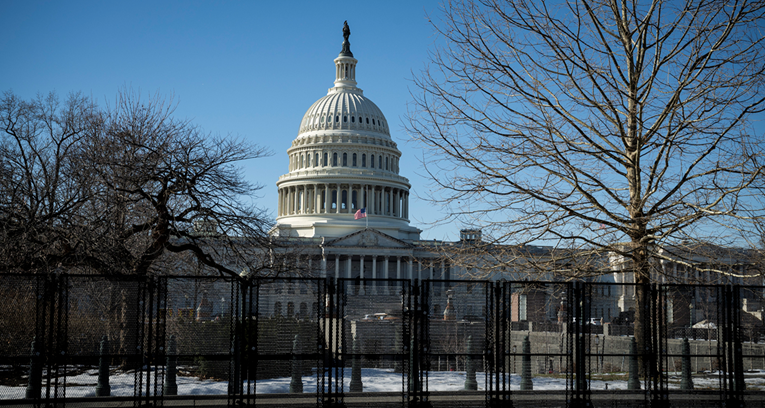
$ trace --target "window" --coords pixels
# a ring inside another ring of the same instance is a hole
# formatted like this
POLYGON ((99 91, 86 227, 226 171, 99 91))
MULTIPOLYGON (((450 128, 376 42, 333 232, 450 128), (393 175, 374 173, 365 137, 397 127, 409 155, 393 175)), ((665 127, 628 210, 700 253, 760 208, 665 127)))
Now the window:
POLYGON ((385 159, 385 170, 389 170, 389 159, 387 156, 385 159))
POLYGON ((314 167, 318 166, 319 164, 319 153, 316 153, 315 156, 314 167))
POLYGON ((326 153, 324 153, 323 158, 323 166, 327 166, 328 158, 328 154, 326 153))
POLYGON ((303 168, 303 159, 304 157, 301 153, 299 161, 299 168, 303 168))
POLYGON ((382 169, 382 163, 383 165, 382 156, 380 155, 378 155, 378 168, 381 169, 382 169))
POLYGON ((337 166, 338 164, 338 158, 337 153, 333 153, 333 157, 332 166, 337 166))
POLYGON ((288 302, 287 309, 287 317, 291 317, 293 316, 295 311, 295 307, 293 302, 288 302))
POLYGON ((274 315, 276 316, 280 316, 282 313, 282 306, 281 302, 275 302, 274 307, 274 315))
POLYGON ((342 160, 342 166, 347 166, 347 153, 343 153, 342 160))
POLYGON ((362 167, 366 167, 366 154, 362 154, 362 167))
POLYGON ((355 152, 352 156, 352 166, 355 167, 357 166, 357 155, 355 152))
POLYGON ((372 119, 372 124, 375 125, 375 119, 372 119))
POLYGON ((339 122, 339 115, 335 117, 335 122, 339 122))
POLYGON ((342 196, 341 209, 345 210, 346 209, 347 209, 348 198, 348 194, 347 190, 343 190, 342 192, 342 196))
POLYGON ((354 123, 355 123, 355 117, 353 116, 351 116, 351 122, 354 123))
POLYGON ((519 303, 518 307, 519 309, 519 320, 522 321, 526 321, 527 319, 527 296, 526 294, 522 294, 520 295, 519 296, 519 303))
POLYGON ((375 166, 375 156, 373 155, 370 156, 371 164, 371 168, 374 168, 375 166))
POLYGON ((369 119, 367 116, 366 120, 366 124, 369 124, 369 119))
POLYGON ((306 303, 304 302, 303 301, 300 305, 300 311, 299 313, 301 317, 305 317, 308 316, 308 308, 306 303))
POLYGON ((354 211, 355 210, 358 208, 357 203, 357 191, 352 191, 351 207, 354 211))
POLYGON ((344 115, 343 118, 343 122, 347 122, 347 116, 344 115))

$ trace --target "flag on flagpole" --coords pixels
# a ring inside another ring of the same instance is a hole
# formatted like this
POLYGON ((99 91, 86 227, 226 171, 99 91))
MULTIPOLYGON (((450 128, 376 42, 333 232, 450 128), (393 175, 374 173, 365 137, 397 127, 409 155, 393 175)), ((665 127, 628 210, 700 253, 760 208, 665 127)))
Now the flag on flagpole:
POLYGON ((356 220, 363 218, 366 218, 366 210, 365 208, 361 208, 355 213, 354 218, 356 220))

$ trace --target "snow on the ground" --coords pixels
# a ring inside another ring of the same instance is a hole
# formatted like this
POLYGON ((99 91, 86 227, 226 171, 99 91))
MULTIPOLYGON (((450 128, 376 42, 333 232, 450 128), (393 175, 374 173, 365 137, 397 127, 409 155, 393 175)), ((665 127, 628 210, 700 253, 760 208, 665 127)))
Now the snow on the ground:
MULTIPOLYGON (((363 368, 361 373, 364 392, 401 392, 403 388, 402 375, 389 369, 363 368)), ((194 377, 177 376, 178 395, 225 395, 228 391, 228 381, 201 380, 194 377)), ((71 398, 95 396, 95 388, 98 379, 97 370, 90 370, 81 374, 66 377, 66 396, 71 398)), ((429 391, 454 391, 463 390, 466 377, 465 371, 443 371, 439 372, 429 372, 427 382, 429 391)), ((110 375, 111 396, 132 396, 135 382, 134 373, 120 373, 110 375)), ((291 377, 283 377, 258 381, 254 384, 256 393, 288 393, 291 377)), ((566 390, 565 378, 545 377, 533 377, 533 390, 566 390)), ((626 375, 621 375, 624 379, 605 381, 593 379, 590 383, 590 390, 618 390, 627 388, 626 375)), ((708 376, 694 376, 693 380, 696 388, 720 388, 719 373, 708 373, 708 376)), ((26 386, 14 387, 0 385, 0 399, 19 399, 24 398, 26 386)), ((765 389, 765 372, 754 372, 746 379, 747 389, 765 389)), ((302 377, 303 393, 315 393, 317 388, 317 379, 316 374, 302 377)), ((352 370, 347 367, 343 373, 343 388, 347 392, 350 385, 352 370)), ((680 380, 679 373, 670 373, 669 389, 678 389, 680 380)), ((519 390, 520 377, 513 373, 510 377, 510 390, 519 390)), ((484 390, 486 377, 484 373, 475 373, 479 390, 484 390)), ((161 393, 160 383, 157 388, 161 393)))

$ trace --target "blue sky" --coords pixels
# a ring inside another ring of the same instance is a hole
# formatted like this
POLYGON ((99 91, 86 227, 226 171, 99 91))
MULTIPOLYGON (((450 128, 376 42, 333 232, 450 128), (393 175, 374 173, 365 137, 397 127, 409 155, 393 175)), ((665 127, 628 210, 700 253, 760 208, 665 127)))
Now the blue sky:
POLYGON ((349 21, 351 49, 359 62, 356 73, 360 88, 382 109, 391 126, 392 136, 403 153, 401 173, 412 183, 411 224, 423 229, 422 239, 456 239, 460 225, 429 227, 429 223, 440 217, 428 204, 414 196, 427 194, 428 180, 420 175, 420 153, 403 129, 413 73, 422 69, 436 37, 428 18, 439 14, 438 1, 345 1, 341 2, 207 1, 61 1, 57 2, 0 0, 0 91, 10 90, 24 98, 55 90, 61 97, 78 90, 104 104, 112 102, 119 88, 127 86, 146 95, 157 93, 168 98, 174 96, 179 104, 175 115, 189 119, 211 133, 229 134, 271 149, 275 155, 243 164, 246 179, 264 186, 256 203, 274 213, 277 203, 276 179, 288 171, 286 151, 297 134, 301 118, 312 103, 326 94, 334 79, 333 60, 341 49, 343 20, 349 21))

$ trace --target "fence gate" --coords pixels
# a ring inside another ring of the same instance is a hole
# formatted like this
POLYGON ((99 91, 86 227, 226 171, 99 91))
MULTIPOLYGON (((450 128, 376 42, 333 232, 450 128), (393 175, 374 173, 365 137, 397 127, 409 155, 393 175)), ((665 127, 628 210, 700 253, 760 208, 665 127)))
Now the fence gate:
POLYGON ((487 407, 507 407, 512 406, 512 393, 510 388, 512 368, 512 364, 509 360, 515 356, 512 350, 512 341, 511 308, 512 303, 510 282, 492 282, 486 294, 486 304, 487 316, 485 348, 484 353, 487 357, 486 367, 487 377, 487 407))
POLYGON ((734 407, 743 406, 743 393, 745 389, 741 331, 741 309, 742 305, 741 296, 742 287, 738 285, 725 285, 717 287, 719 325, 718 332, 718 358, 720 363, 722 400, 725 406, 734 407))
POLYGON ((165 345, 166 319, 163 315, 167 307, 167 277, 142 277, 135 280, 137 295, 134 299, 134 308, 125 311, 130 315, 129 320, 133 318, 132 314, 135 313, 135 350, 129 360, 131 364, 135 369, 134 386, 134 406, 139 407, 163 406, 163 388, 165 371, 166 355, 165 345))
POLYGON ((34 407, 65 407, 67 363, 69 358, 67 345, 68 335, 68 280, 66 275, 50 274, 48 275, 37 275, 31 278, 36 298, 34 314, 35 318, 34 337, 31 346, 31 364, 29 384, 26 389, 25 398, 34 399, 34 407))

